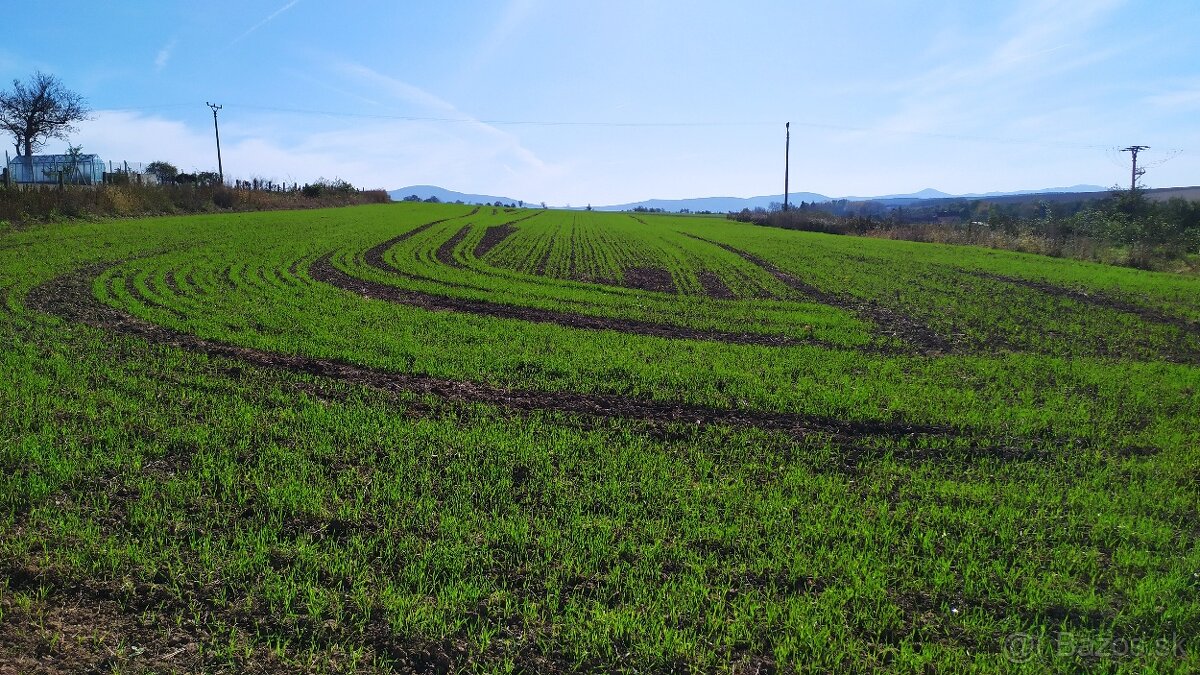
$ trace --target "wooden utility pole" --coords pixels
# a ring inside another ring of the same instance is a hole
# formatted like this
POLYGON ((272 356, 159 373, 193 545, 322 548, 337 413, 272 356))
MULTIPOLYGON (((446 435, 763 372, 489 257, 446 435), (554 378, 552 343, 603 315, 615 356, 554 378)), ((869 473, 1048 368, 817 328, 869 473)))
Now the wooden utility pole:
POLYGON ((1138 170, 1137 165, 1137 156, 1140 151, 1149 149, 1149 146, 1134 145, 1120 150, 1123 152, 1130 152, 1132 160, 1131 183, 1130 192, 1136 191, 1137 180, 1145 173, 1145 169, 1138 170))
POLYGON ((217 111, 223 108, 223 106, 207 102, 206 103, 212 110, 214 118, 214 127, 218 159, 219 179, 222 185, 224 184, 223 175, 223 170, 219 138, 219 128, 217 118, 217 111))
POLYGON ((788 210, 789 196, 789 176, 790 154, 790 121, 785 124, 785 184, 783 208, 785 212, 788 210))

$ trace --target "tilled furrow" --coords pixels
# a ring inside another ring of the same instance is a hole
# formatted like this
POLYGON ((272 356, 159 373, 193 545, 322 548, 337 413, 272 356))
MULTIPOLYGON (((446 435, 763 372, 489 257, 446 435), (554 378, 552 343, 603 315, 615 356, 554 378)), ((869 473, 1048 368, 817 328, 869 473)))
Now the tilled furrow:
POLYGON ((282 354, 217 342, 149 323, 100 302, 91 292, 91 281, 103 269, 89 268, 51 281, 32 290, 26 299, 29 307, 69 321, 217 357, 236 359, 254 365, 331 378, 388 391, 434 396, 455 403, 481 403, 528 411, 551 411, 597 417, 635 420, 658 424, 721 425, 785 432, 800 436, 817 433, 844 438, 857 438, 865 435, 891 437, 932 436, 959 437, 961 432, 951 428, 900 422, 832 420, 810 415, 722 409, 678 403, 652 401, 616 395, 510 389, 466 381, 450 380, 425 375, 384 371, 329 359, 282 354))

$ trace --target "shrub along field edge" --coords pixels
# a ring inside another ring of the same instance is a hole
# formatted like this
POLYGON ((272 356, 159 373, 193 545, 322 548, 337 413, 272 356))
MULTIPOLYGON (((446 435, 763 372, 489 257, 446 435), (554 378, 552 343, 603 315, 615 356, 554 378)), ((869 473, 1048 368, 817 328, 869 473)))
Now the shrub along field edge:
POLYGON ((0 224, 19 225, 37 222, 53 222, 71 219, 113 218, 239 211, 256 211, 317 208, 391 202, 385 190, 359 190, 346 182, 319 182, 283 191, 233 188, 221 185, 193 184, 146 185, 128 184, 109 184, 89 186, 0 186, 0 224))

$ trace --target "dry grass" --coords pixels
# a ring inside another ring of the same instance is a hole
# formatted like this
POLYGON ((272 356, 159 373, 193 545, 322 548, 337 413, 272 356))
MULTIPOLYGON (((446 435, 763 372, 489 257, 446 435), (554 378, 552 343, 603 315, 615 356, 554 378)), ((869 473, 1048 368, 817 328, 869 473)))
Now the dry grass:
POLYGON ((984 227, 969 228, 958 225, 916 224, 887 227, 863 232, 862 236, 883 239, 959 245, 968 245, 1101 263, 1141 269, 1189 274, 1200 274, 1200 257, 1180 255, 1166 248, 1143 245, 1119 246, 1087 237, 1077 236, 1057 238, 1042 234, 1023 232, 1012 234, 996 229, 984 227))
POLYGON ((0 221, 15 224, 34 222, 48 222, 79 218, 146 216, 231 211, 255 211, 310 208, 389 202, 390 198, 384 190, 357 191, 353 190, 324 192, 315 197, 305 196, 299 191, 278 192, 236 189, 218 186, 174 185, 150 186, 126 184, 88 186, 0 188, 0 221))

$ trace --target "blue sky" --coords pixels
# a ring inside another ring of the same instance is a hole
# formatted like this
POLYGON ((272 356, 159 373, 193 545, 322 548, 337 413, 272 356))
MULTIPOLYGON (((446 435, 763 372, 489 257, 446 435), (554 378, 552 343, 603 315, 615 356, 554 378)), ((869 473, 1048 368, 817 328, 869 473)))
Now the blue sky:
POLYGON ((955 193, 1127 182, 1128 158, 1113 148, 1144 143, 1147 186, 1200 185, 1200 14, 1194 0, 1029 0, 1021 2, 772 2, 511 0, 490 2, 419 3, 294 0, 162 2, 24 2, 20 29, 10 26, 0 47, 0 82, 26 77, 37 69, 55 74, 87 99, 96 112, 71 140, 109 160, 167 160, 186 170, 216 169, 209 100, 220 103, 223 159, 227 175, 293 181, 340 177, 360 186, 394 188, 417 183, 554 204, 608 204, 654 198, 779 194, 782 190, 784 121, 792 121, 791 189, 837 196, 900 193, 931 187, 955 193))

